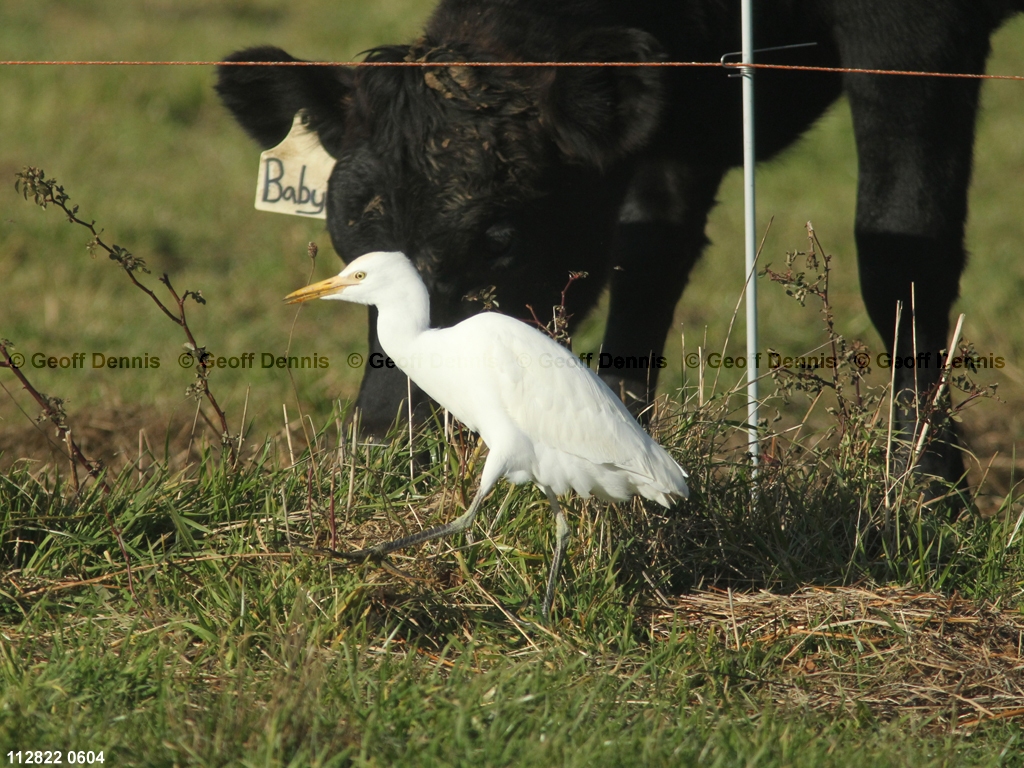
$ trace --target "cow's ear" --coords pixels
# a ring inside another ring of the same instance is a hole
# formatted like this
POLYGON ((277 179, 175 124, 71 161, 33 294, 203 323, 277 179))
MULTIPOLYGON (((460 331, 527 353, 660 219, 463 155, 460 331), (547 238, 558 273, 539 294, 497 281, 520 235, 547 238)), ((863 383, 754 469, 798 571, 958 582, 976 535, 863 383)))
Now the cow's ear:
MULTIPOLYGON (((658 127, 662 110, 663 86, 661 70, 656 67, 560 67, 552 70, 543 87, 541 103, 541 119, 564 155, 571 160, 603 167, 644 146, 658 127)), ((664 58, 658 41, 647 32, 629 28, 601 28, 585 32, 570 42, 566 61, 655 62, 664 58)))
MULTIPOLYGON (((216 89, 222 101, 246 131, 265 149, 274 146, 282 141, 291 128, 295 114, 300 110, 306 110, 308 127, 320 135, 321 142, 329 153, 336 155, 344 131, 345 99, 351 88, 351 72, 345 67, 311 66, 268 66, 220 65, 217 69, 216 89)), ((274 47, 258 47, 239 51, 226 58, 227 62, 289 62, 298 61, 282 50, 274 47)))

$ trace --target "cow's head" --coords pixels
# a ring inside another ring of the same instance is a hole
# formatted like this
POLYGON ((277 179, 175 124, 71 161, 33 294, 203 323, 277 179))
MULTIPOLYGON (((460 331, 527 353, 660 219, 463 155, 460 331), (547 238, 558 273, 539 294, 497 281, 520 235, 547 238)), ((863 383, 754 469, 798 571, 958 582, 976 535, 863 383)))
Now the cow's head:
MULTIPOLYGON (((265 148, 281 142, 299 109, 336 162, 329 184, 327 224, 335 249, 346 261, 371 250, 402 250, 415 262, 431 292, 433 322, 451 324, 479 308, 462 298, 471 291, 494 284, 501 310, 520 317, 529 303, 540 311, 554 304, 570 270, 597 271, 574 297, 576 306, 589 304, 600 289, 625 178, 621 161, 643 147, 657 127, 661 102, 660 77, 655 69, 634 67, 579 68, 438 66, 434 67, 220 67, 217 92, 244 128, 265 148)), ((565 61, 649 61, 658 57, 655 39, 640 31, 616 28, 585 31, 561 54, 565 61)), ((465 46, 422 41, 413 45, 379 48, 370 53, 367 61, 482 61, 494 56, 465 46)), ((235 53, 229 61, 295 61, 277 48, 256 48, 235 53)))

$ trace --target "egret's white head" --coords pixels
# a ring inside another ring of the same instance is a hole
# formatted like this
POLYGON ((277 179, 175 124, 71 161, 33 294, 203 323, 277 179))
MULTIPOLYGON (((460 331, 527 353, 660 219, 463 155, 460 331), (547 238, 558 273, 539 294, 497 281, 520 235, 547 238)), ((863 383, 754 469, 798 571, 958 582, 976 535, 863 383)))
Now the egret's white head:
POLYGON ((290 294, 285 298, 286 303, 297 303, 319 298, 326 299, 338 299, 360 304, 375 305, 386 295, 399 291, 403 287, 422 283, 417 271, 405 255, 398 251, 391 252, 377 251, 362 255, 350 262, 337 276, 309 285, 290 294))

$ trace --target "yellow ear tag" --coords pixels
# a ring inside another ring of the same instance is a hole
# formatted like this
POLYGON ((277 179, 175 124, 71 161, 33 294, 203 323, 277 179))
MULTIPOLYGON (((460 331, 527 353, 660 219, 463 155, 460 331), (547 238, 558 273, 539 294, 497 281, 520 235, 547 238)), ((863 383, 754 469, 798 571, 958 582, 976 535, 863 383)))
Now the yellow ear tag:
POLYGON ((289 133, 280 144, 261 153, 255 204, 257 210, 326 219, 326 197, 329 177, 336 161, 322 146, 317 135, 303 126, 301 110, 295 117, 289 133))

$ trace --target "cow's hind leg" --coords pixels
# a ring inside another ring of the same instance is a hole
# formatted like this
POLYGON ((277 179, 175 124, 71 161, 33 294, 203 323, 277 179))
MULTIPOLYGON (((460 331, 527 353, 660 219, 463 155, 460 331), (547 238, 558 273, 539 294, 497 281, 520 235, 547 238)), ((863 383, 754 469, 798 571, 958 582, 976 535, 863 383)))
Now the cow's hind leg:
MULTIPOLYGON (((965 263, 963 240, 979 83, 974 80, 850 74, 845 82, 853 113, 860 168, 855 232, 863 297, 870 316, 888 351, 892 354, 897 302, 904 306, 894 353, 903 359, 917 352, 914 365, 897 368, 895 378, 903 467, 914 454, 910 445, 921 430, 921 413, 931 413, 933 439, 915 468, 962 489, 966 488, 963 453, 952 425, 944 414, 948 400, 931 409, 949 339, 949 315, 965 263)), ((988 49, 987 32, 951 29, 947 39, 939 30, 930 36, 886 39, 887 30, 846 28, 845 66, 982 72, 988 49)), ((933 496, 945 490, 934 483, 929 491, 933 496)))

